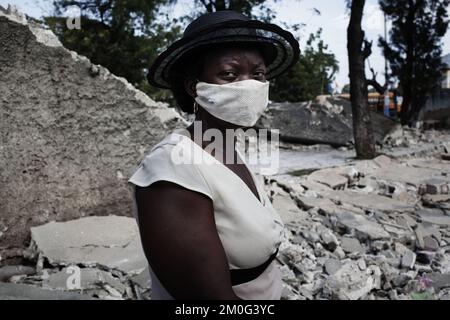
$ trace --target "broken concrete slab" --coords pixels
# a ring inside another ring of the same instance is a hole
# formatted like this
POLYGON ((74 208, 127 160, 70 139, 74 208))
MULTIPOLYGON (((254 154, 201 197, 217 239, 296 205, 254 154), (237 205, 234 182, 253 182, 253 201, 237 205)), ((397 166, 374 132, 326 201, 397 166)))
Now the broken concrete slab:
POLYGON ((414 212, 414 205, 410 204, 397 200, 388 197, 382 196, 375 194, 364 194, 348 190, 340 191, 342 190, 330 190, 332 191, 321 192, 320 195, 333 201, 336 203, 343 203, 350 204, 356 207, 364 210, 375 211, 385 211, 389 212, 396 211, 405 211, 414 212))
POLYGON ((414 266, 416 261, 416 254, 412 251, 408 249, 406 249, 406 251, 402 254, 401 261, 401 266, 402 268, 413 269, 414 266))
POLYGON ((337 238, 330 230, 326 230, 321 232, 320 233, 321 242, 326 249, 332 252, 333 251, 336 249, 339 244, 339 242, 337 238))
POLYGON ((304 219, 308 216, 306 212, 299 209, 296 204, 294 200, 291 198, 289 194, 283 195, 278 194, 273 197, 272 204, 279 214, 284 224, 289 223, 296 221, 300 221, 304 219))
POLYGON ((422 249, 426 250, 427 251, 437 251, 440 247, 438 242, 434 237, 430 236, 426 236, 423 240, 424 240, 424 245, 422 249))
POLYGON ((435 290, 436 292, 444 288, 450 288, 450 273, 445 273, 445 274, 433 272, 427 276, 431 281, 431 285, 435 290))
POLYGON ((423 168, 419 170, 413 167, 409 167, 405 165, 396 163, 392 163, 392 164, 386 167, 381 168, 372 173, 372 176, 378 180, 391 181, 402 183, 413 186, 419 188, 421 184, 425 181, 431 178, 437 178, 441 177, 441 171, 430 169, 423 168))
POLYGON ((128 274, 137 274, 146 268, 147 262, 141 245, 138 228, 135 219, 117 216, 106 216, 104 217, 88 217, 66 222, 53 222, 31 229, 33 246, 53 265, 61 265, 80 264, 87 266, 103 265, 111 269, 116 269, 128 274))
POLYGON ((13 266, 13 265, 9 266, 9 265, 1 267, 0 268, 0 282, 7 282, 9 278, 19 275, 30 275, 35 273, 36 271, 34 267, 18 265, 13 266))
POLYGON ((449 192, 449 186, 450 180, 446 179, 438 178, 432 178, 423 181, 419 188, 420 189, 422 194, 429 194, 433 195, 440 194, 448 194, 449 192))
POLYGON ((108 285, 116 289, 120 294, 122 298, 126 291, 126 286, 117 278, 110 273, 102 270, 91 268, 80 268, 71 266, 73 267, 64 268, 60 271, 53 273, 47 273, 47 276, 43 277, 42 286, 45 289, 70 291, 74 290, 84 292, 90 290, 102 288, 108 285), (79 283, 71 280, 74 279, 75 272, 77 272, 76 276, 79 277, 79 283))
MULTIPOLYGON (((321 143, 336 146, 348 145, 353 140, 352 117, 350 102, 346 99, 335 97, 324 96, 315 101, 291 103, 270 103, 268 109, 258 121, 256 125, 257 128, 280 128, 280 140, 305 144, 314 144, 321 143), (322 129, 327 127, 327 131, 322 129)), ((375 138, 379 143, 395 124, 395 122, 383 116, 373 112, 371 115, 375 138)))
POLYGON ((365 253, 365 249, 364 248, 361 244, 358 239, 355 238, 343 237, 341 239, 341 246, 345 253, 359 253, 363 254, 365 253))
POLYGON ((383 239, 387 239, 391 236, 378 224, 365 218, 364 216, 347 212, 337 214, 338 223, 348 229, 354 230, 358 233, 361 238, 367 238, 372 240, 383 239))
POLYGON ((130 279, 133 283, 137 285, 141 288, 145 290, 147 290, 151 289, 151 278, 148 266, 142 272, 134 276, 130 279))
POLYGON ((311 181, 317 182, 328 186, 333 189, 345 189, 349 181, 348 178, 340 174, 334 169, 324 169, 315 171, 309 175, 308 175, 307 179, 311 181))
POLYGON ((441 160, 434 158, 425 158, 427 159, 419 158, 415 158, 406 161, 407 165, 410 166, 422 169, 430 169, 430 168, 441 172, 442 173, 450 173, 450 164, 446 161, 441 160))
POLYGON ((438 209, 422 209, 417 211, 417 213, 423 221, 433 224, 448 227, 450 227, 450 216, 443 213, 443 211, 438 209))
POLYGON ((331 258, 325 261, 324 266, 325 270, 328 275, 332 275, 336 273, 342 266, 342 264, 339 260, 331 258))
POLYGON ((0 300, 94 300, 94 298, 88 295, 76 293, 68 292, 63 292, 44 289, 37 287, 29 285, 24 284, 4 283, 0 283, 0 300))
POLYGON ((361 270, 356 262, 350 261, 344 265, 326 280, 324 287, 324 289, 332 298, 336 298, 342 300, 357 300, 363 298, 367 295, 374 289, 379 287, 380 283, 381 271, 374 266, 371 266, 365 270, 361 270))
POLYGON ((450 194, 433 194, 435 195, 429 194, 425 194, 422 198, 423 204, 429 207, 433 207, 446 208, 450 209, 450 194))
POLYGON ((308 210, 312 208, 317 208, 322 212, 326 213, 327 214, 335 214, 340 211, 343 210, 336 205, 330 200, 326 198, 320 198, 308 197, 299 195, 295 195, 295 198, 299 206, 305 210, 308 210))

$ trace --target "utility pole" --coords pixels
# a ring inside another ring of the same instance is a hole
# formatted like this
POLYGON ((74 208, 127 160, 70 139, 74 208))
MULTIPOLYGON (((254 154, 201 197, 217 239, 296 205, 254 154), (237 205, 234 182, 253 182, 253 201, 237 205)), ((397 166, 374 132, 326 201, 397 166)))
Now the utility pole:
MULTIPOLYGON (((388 64, 386 56, 385 57, 385 83, 384 102, 384 106, 383 110, 384 116, 389 117, 390 117, 389 104, 390 106, 389 89, 388 68, 388 64)), ((387 20, 386 13, 384 13, 384 37, 387 44, 387 38, 387 20)))

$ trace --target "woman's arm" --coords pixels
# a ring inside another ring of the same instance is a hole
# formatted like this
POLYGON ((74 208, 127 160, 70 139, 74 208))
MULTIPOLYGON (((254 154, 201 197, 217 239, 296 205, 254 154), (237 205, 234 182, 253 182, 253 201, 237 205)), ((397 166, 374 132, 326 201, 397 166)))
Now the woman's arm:
POLYGON ((175 299, 239 299, 232 289, 228 264, 226 255, 216 229, 212 200, 203 194, 192 191, 170 182, 159 181, 146 188, 136 187, 136 199, 138 208, 141 237, 145 253, 151 264, 153 270, 163 285, 175 299))

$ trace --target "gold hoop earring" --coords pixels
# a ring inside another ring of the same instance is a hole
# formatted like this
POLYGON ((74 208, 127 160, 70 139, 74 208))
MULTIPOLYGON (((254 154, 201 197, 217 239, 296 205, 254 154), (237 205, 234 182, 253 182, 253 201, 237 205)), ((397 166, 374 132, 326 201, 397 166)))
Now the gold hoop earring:
POLYGON ((198 105, 196 101, 194 101, 193 110, 193 111, 195 115, 198 111, 198 105))

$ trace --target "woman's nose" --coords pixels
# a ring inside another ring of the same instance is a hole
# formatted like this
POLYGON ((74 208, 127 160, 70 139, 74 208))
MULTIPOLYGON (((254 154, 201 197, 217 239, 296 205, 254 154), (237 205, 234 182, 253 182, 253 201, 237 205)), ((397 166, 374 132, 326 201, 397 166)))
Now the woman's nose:
POLYGON ((248 73, 244 73, 246 74, 240 74, 237 79, 237 81, 242 81, 252 79, 252 75, 248 73))

